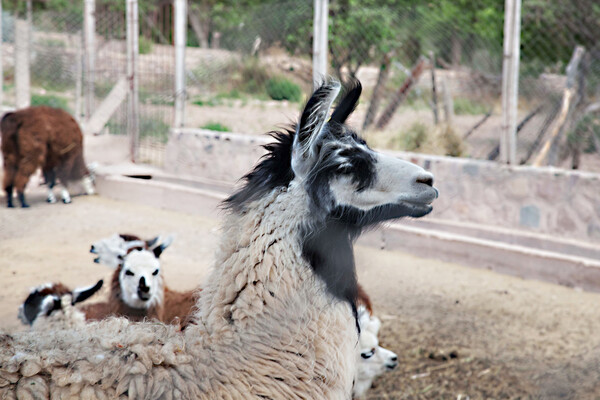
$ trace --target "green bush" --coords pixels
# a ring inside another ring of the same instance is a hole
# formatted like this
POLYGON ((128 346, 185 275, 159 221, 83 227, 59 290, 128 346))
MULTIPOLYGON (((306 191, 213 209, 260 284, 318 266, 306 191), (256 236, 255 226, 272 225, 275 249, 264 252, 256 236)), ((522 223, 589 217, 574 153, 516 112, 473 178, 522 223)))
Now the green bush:
POLYGON ((139 54, 148 54, 152 52, 153 48, 153 44, 152 40, 147 38, 144 36, 140 36, 139 39, 139 54))
POLYGON ((301 89, 298 85, 284 77, 275 77, 269 79, 266 83, 266 89, 267 93, 272 99, 277 100, 287 100, 297 102, 301 100, 302 93, 301 89))
POLYGON ((477 102, 467 98, 454 98, 454 111, 456 115, 463 115, 467 114, 472 115, 480 115, 485 114, 489 111, 487 106, 483 103, 477 102))
POLYGON ((60 108, 65 110, 71 113, 71 111, 68 105, 68 100, 62 97, 57 96, 53 95, 49 95, 33 94, 31 97, 31 106, 48 106, 56 108, 60 108))
POLYGON ((429 129, 424 123, 416 122, 400 135, 393 141, 397 141, 400 148, 406 151, 416 151, 420 150, 425 146, 429 139, 429 129))
POLYGON ((269 78, 269 74, 265 68, 260 63, 258 59, 254 58, 248 58, 243 61, 240 77, 240 80, 238 89, 246 93, 253 94, 259 94, 264 93, 264 86, 269 78))
POLYGON ((209 122, 201 127, 202 129, 206 129, 215 131, 224 132, 231 132, 230 128, 217 122, 209 122))
POLYGON ((139 122, 139 126, 140 138, 152 138, 162 143, 166 143, 168 140, 170 125, 166 124, 162 119, 153 117, 149 117, 141 116, 139 122))
POLYGON ((600 141, 600 118, 592 114, 587 114, 577 122, 576 126, 567 134, 567 141, 569 146, 573 148, 578 148, 582 150, 586 153, 592 153, 596 151, 600 151, 600 149, 596 149, 595 141, 600 141))

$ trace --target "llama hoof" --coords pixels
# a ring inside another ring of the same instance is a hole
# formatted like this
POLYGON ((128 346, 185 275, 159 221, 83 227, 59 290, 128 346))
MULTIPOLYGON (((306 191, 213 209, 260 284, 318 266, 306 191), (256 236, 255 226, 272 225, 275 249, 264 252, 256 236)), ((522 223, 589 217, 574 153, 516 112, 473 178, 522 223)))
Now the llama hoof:
POLYGON ((30 207, 29 204, 25 203, 24 202, 21 206, 21 208, 28 208, 30 207))
POLYGON ((49 195, 46 200, 48 203, 53 204, 57 202, 56 198, 53 194, 52 196, 49 195))
POLYGON ((15 208, 13 203, 11 202, 7 204, 7 208, 15 208))
POLYGON ((69 198, 63 198, 62 201, 64 204, 69 204, 71 203, 71 199, 69 198))

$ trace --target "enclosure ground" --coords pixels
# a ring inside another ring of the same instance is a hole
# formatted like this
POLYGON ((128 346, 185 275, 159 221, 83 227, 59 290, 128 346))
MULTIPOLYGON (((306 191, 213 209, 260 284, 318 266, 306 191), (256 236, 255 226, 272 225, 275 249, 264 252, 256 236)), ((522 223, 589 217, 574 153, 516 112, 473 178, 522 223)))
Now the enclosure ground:
MULTIPOLYGON (((356 248, 359 280, 373 299, 376 313, 383 321, 379 344, 396 352, 400 358, 400 367, 377 380, 368 399, 435 399, 540 398, 583 399, 599 397, 600 332, 600 295, 533 281, 528 281, 449 263, 415 257, 399 252, 390 252, 360 246, 356 248)), ((127 232, 150 236, 160 233, 176 233, 176 240, 162 257, 166 282, 175 289, 189 289, 202 282, 207 275, 218 239, 218 221, 201 217, 97 197, 75 197, 71 205, 45 203, 43 189, 34 187, 29 191, 30 209, 8 209, 3 206, 5 198, 0 197, 0 269, 2 277, 0 285, 0 329, 8 332, 23 329, 16 317, 18 306, 31 286, 58 279, 70 285, 85 285, 111 275, 109 268, 93 263, 88 248, 93 241, 116 232, 127 232)))

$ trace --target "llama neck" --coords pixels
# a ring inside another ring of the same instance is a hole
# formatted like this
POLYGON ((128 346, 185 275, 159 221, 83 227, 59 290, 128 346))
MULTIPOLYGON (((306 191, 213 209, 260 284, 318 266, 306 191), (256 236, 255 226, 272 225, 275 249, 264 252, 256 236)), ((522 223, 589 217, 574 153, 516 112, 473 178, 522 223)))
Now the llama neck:
POLYGON ((220 354, 223 359, 231 360, 229 366, 239 366, 241 376, 254 365, 262 365, 269 368, 273 387, 284 387, 292 382, 300 393, 303 386, 317 388, 317 398, 349 398, 354 372, 355 358, 354 349, 358 339, 351 308, 347 302, 341 301, 329 292, 324 280, 315 273, 303 252, 301 228, 310 216, 309 201, 303 189, 292 183, 286 191, 275 191, 256 202, 244 213, 231 215, 224 226, 221 246, 217 255, 214 269, 205 286, 198 302, 198 311, 195 318, 198 327, 185 332, 191 340, 199 335, 210 348, 212 355, 220 354), (283 381, 276 377, 289 376, 283 381))

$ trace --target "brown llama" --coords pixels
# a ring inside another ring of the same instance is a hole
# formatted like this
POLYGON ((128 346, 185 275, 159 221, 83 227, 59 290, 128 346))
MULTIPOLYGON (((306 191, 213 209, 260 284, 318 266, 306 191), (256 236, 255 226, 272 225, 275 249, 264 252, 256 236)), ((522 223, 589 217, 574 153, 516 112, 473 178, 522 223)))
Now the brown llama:
POLYGON ((0 128, 2 136, 2 151, 4 162, 4 176, 3 187, 6 193, 8 207, 13 207, 12 192, 15 188, 22 207, 28 207, 24 193, 25 187, 30 177, 37 169, 41 167, 49 189, 47 201, 53 203, 56 199, 53 193, 53 188, 57 177, 63 186, 62 193, 62 199, 64 203, 70 203, 71 199, 67 188, 70 182, 81 180, 87 194, 93 194, 94 190, 91 178, 83 157, 83 136, 77 123, 72 116, 63 110, 44 106, 37 106, 23 109, 5 114, 0 122, 0 128))

